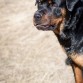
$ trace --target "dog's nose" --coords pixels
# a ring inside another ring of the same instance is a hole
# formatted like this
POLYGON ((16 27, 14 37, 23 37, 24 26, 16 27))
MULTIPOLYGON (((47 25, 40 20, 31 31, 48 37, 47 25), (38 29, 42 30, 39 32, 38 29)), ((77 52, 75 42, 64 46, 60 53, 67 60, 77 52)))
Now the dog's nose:
POLYGON ((41 16, 42 18, 41 14, 37 13, 35 13, 34 17, 37 21, 41 20, 41 16))

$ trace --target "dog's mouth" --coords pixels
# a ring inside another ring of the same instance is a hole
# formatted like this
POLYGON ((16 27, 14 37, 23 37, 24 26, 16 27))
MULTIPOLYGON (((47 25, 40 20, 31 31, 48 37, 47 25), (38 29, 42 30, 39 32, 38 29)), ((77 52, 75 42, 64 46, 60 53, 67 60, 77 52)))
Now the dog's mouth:
POLYGON ((37 24, 35 25, 38 30, 44 30, 45 31, 50 30, 54 30, 58 27, 55 25, 39 25, 37 24))

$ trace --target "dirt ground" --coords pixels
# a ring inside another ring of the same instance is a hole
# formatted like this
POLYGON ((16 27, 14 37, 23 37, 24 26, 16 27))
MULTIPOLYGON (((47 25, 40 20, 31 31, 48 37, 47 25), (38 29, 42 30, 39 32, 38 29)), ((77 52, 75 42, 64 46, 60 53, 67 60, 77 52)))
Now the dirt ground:
POLYGON ((39 31, 34 27, 33 22, 33 15, 36 9, 35 5, 35 1, 33 0, 0 0, 0 83, 75 83, 74 81, 74 77, 71 66, 67 66, 65 63, 66 55, 62 50, 59 44, 55 35, 54 35, 52 31, 42 32, 44 31, 39 31))

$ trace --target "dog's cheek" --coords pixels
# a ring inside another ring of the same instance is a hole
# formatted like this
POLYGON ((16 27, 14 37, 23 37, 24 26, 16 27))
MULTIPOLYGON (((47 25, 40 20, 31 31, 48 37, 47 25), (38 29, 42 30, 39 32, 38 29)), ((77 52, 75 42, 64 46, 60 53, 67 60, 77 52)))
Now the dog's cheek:
POLYGON ((58 18, 56 18, 53 16, 51 20, 51 25, 56 25, 56 26, 62 22, 62 17, 58 18))

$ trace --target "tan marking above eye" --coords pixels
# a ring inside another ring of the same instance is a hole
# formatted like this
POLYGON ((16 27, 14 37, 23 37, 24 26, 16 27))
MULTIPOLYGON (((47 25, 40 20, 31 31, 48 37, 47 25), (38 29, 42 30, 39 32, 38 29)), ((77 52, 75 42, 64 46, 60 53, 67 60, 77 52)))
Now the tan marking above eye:
POLYGON ((66 16, 66 12, 65 8, 62 8, 61 11, 63 16, 66 16))
POLYGON ((52 1, 50 0, 48 0, 48 3, 52 3, 52 1))

